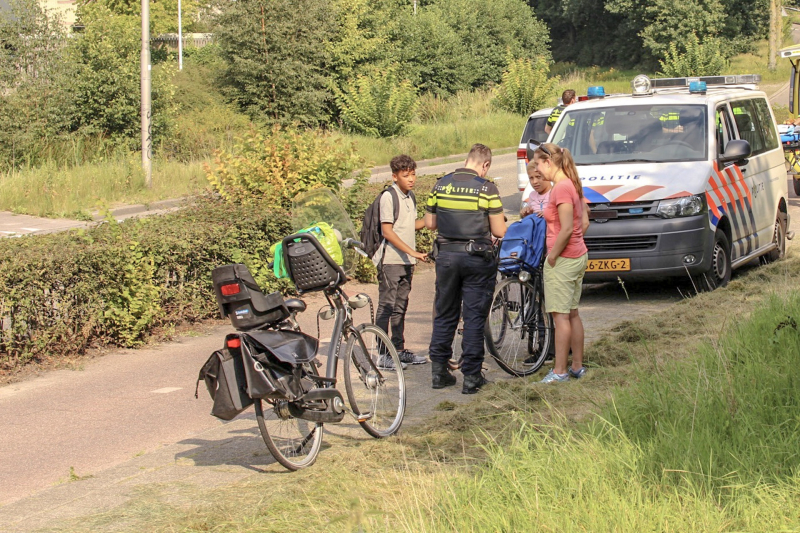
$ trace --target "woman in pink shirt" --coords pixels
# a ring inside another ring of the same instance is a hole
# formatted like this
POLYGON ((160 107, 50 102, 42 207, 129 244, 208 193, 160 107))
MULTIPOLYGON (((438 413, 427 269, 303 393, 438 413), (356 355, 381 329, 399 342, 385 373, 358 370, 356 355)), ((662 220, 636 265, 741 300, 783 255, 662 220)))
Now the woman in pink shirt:
POLYGON ((544 267, 545 304, 547 312, 552 313, 555 326, 555 363, 553 368, 542 381, 543 383, 566 382, 570 377, 581 378, 587 370, 583 366, 584 330, 578 310, 582 284, 588 261, 588 251, 584 242, 583 235, 589 224, 588 211, 583 198, 581 182, 569 151, 551 143, 541 144, 533 156, 538 170, 544 179, 553 183, 548 204, 543 211, 547 226, 547 256, 544 267), (572 366, 567 369, 567 359, 571 348, 572 354, 572 366))

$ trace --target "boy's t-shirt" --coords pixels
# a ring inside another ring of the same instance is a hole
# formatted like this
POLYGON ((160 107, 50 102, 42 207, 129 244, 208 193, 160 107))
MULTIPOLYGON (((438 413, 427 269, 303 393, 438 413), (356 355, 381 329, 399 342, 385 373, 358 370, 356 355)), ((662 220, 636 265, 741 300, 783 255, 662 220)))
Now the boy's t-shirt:
POLYGON ((571 203, 573 207, 573 229, 568 242, 559 256, 569 258, 579 258, 588 252, 583 237, 582 227, 583 203, 574 185, 570 179, 564 179, 554 185, 550 192, 549 202, 544 211, 544 217, 547 224, 547 235, 546 239, 548 253, 551 251, 561 227, 557 206, 564 203, 571 203))
MULTIPOLYGON (((380 217, 381 223, 392 223, 394 231, 412 250, 416 251, 415 242, 415 223, 417 215, 413 199, 407 194, 403 193, 397 185, 393 184, 398 196, 398 200, 400 204, 398 219, 394 221, 394 208, 392 195, 387 191, 381 196, 380 207, 380 217)), ((416 259, 397 249, 386 240, 383 258, 383 264, 402 265, 416 265, 416 259)))

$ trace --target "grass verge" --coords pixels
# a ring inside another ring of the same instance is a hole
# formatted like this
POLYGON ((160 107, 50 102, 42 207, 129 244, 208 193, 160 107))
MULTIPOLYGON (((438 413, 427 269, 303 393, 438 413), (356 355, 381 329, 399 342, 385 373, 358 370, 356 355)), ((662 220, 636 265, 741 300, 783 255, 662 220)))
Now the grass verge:
POLYGON ((178 198, 198 193, 208 187, 201 162, 181 163, 174 161, 153 161, 152 188, 146 188, 140 160, 130 157, 66 168, 58 168, 52 165, 21 171, 12 171, 0 175, 0 210, 39 216, 90 219, 90 211, 122 204, 146 203, 168 198, 178 198))
POLYGON ((535 378, 495 383, 468 405, 450 405, 435 418, 386 441, 344 440, 325 450, 314 468, 292 474, 259 474, 250 481, 206 491, 167 484, 148 487, 123 508, 58 526, 60 531, 137 530, 166 531, 554 531, 784 531, 800 529, 797 408, 800 398, 794 372, 800 352, 800 297, 796 289, 800 258, 796 252, 784 261, 740 274, 727 288, 687 299, 647 318, 624 323, 587 349, 587 359, 593 370, 579 382, 543 388, 535 378))

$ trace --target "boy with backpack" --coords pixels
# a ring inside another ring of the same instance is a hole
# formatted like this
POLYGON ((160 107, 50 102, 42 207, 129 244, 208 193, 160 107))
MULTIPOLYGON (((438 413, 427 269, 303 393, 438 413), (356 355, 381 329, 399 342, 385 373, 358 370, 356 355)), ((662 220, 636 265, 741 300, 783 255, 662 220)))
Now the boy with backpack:
MULTIPOLYGON (((379 285, 379 297, 376 324, 389 334, 403 364, 427 364, 427 359, 417 355, 405 348, 404 323, 416 260, 427 261, 427 253, 417 252, 415 246, 415 231, 425 228, 423 219, 417 217, 416 199, 412 190, 416 180, 416 162, 408 155, 400 155, 393 158, 390 163, 394 184, 379 195, 380 229, 384 241, 382 245, 383 254, 377 265, 379 285)), ((379 359, 379 366, 393 371, 393 360, 387 357, 379 359)))

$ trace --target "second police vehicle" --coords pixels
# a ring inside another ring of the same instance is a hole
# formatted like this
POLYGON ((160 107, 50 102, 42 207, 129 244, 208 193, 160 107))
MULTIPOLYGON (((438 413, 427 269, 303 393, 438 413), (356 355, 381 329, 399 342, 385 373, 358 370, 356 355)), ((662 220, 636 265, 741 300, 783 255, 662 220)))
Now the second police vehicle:
POLYGON ((760 75, 731 75, 691 78, 651 79, 641 74, 632 81, 632 94, 604 96, 603 87, 590 87, 591 100, 577 102, 563 111, 548 140, 571 151, 579 172, 592 223, 585 236, 590 258, 585 280, 589 282, 623 279, 655 279, 689 275, 700 291, 726 285, 733 269, 757 258, 770 262, 784 256, 789 221, 787 179, 782 148, 766 94, 757 90, 760 75))

